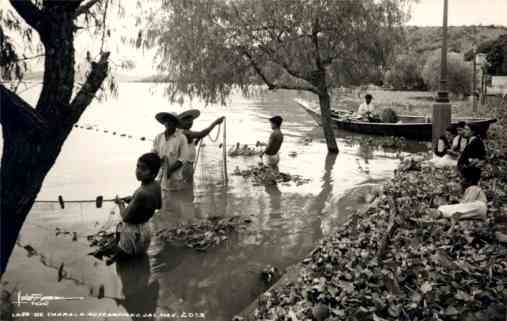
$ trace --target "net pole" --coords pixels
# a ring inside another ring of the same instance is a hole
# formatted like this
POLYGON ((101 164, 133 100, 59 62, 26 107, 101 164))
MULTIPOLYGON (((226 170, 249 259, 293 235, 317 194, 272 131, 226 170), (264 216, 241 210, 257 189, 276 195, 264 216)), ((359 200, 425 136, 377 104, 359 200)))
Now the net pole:
POLYGON ((223 143, 222 147, 223 151, 223 160, 224 178, 224 182, 226 185, 228 181, 227 166, 227 150, 226 145, 227 147, 226 134, 226 120, 224 117, 223 126, 223 143))

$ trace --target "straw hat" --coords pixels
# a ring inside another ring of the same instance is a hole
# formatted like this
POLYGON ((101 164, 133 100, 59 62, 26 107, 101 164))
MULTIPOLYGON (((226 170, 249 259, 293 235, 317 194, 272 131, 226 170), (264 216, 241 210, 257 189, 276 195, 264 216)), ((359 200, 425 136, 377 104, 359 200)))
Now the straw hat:
POLYGON ((165 124, 167 121, 171 121, 178 126, 180 125, 180 122, 178 117, 175 113, 161 112, 155 115, 156 120, 160 122, 161 124, 165 124))
POLYGON ((196 109, 189 109, 191 110, 187 110, 178 115, 178 118, 181 120, 187 118, 192 118, 192 120, 193 120, 200 116, 200 111, 196 109))

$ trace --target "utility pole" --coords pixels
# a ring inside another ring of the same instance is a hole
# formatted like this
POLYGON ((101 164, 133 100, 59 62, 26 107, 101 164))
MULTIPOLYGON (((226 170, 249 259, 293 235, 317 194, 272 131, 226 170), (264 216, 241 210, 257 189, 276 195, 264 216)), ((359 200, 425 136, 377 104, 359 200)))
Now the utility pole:
POLYGON ((477 53, 477 49, 475 44, 474 43, 473 50, 473 81, 472 88, 473 108, 473 112, 476 113, 478 108, 477 103, 477 94, 476 96, 477 91, 477 87, 476 85, 477 81, 476 77, 477 65, 476 59, 477 53))
POLYGON ((451 108, 447 86, 447 38, 448 4, 448 0, 444 0, 443 26, 442 35, 443 36, 441 54, 441 70, 439 90, 434 105, 433 103, 432 122, 432 142, 434 147, 438 143, 438 139, 445 131, 451 121, 451 108))

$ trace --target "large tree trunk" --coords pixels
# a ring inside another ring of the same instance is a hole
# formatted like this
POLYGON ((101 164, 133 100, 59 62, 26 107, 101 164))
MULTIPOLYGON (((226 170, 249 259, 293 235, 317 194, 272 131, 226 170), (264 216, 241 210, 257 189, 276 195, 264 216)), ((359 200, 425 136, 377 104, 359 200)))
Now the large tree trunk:
POLYGON ((329 152, 332 153, 338 153, 339 151, 336 140, 332 123, 330 105, 330 95, 326 92, 319 95, 319 99, 321 114, 322 121, 321 121, 323 129, 324 134, 329 152))
POLYGON ((59 139, 40 141, 36 139, 32 139, 22 132, 9 131, 4 128, 3 132, 4 142, 3 154, 1 166, 1 222, 0 226, 1 242, 1 275, 5 271, 8 260, 12 252, 22 226, 27 216, 42 185, 43 180, 55 161, 63 141, 59 139))
POLYGON ((4 272, 23 224, 32 207, 47 174, 54 164, 67 137, 83 112, 92 100, 107 74, 109 53, 102 53, 100 60, 92 65, 91 71, 82 87, 71 102, 74 85, 74 22, 80 1, 44 1, 42 9, 38 9, 29 1, 11 0, 11 4, 25 20, 29 24, 38 31, 46 53, 43 87, 35 109, 15 94, 0 84, 0 102, 2 106, 0 118, 2 125, 4 144, 1 166, 0 251, 0 279, 4 272))

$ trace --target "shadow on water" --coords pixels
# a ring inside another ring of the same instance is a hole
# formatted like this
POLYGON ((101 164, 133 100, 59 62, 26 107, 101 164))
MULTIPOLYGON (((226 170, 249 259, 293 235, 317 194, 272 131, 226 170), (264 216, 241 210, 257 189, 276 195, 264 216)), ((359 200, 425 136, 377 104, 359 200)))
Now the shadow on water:
MULTIPOLYGON (((365 182, 376 181, 390 177, 397 164, 397 154, 384 149, 378 150, 367 140, 346 144, 346 136, 339 136, 340 155, 327 155, 321 131, 310 117, 292 102, 293 94, 282 93, 256 100, 236 99, 227 110, 205 108, 195 128, 203 128, 223 113, 227 114, 227 142, 254 143, 268 138, 271 130, 267 119, 275 113, 284 117, 283 131, 286 135, 281 155, 280 171, 311 179, 305 184, 258 186, 240 176, 230 176, 228 185, 197 177, 195 188, 169 198, 168 210, 155 215, 152 223, 154 231, 215 216, 226 217, 241 216, 252 220, 246 229, 230 234, 225 242, 203 253, 178 244, 165 242, 154 234, 147 257, 119 264, 114 268, 85 255, 90 249, 85 235, 95 232, 110 215, 111 208, 96 209, 92 206, 68 206, 64 209, 34 207, 22 231, 22 241, 45 255, 49 263, 58 268, 63 261, 70 277, 86 281, 94 290, 91 296, 87 287, 64 281, 56 282, 56 270, 46 269, 35 261, 35 256, 26 257, 25 249, 17 247, 9 265, 7 277, 21 284, 24 291, 43 292, 48 295, 85 296, 84 301, 52 303, 51 309, 104 312, 122 310, 138 313, 177 312, 180 316, 205 313, 205 320, 227 320, 247 306, 268 287, 260 278, 261 271, 270 264, 281 270, 300 261, 315 247, 319 240, 345 219, 344 214, 331 206, 335 199, 351 188, 365 182), (78 232, 80 236, 77 242, 64 235, 55 236, 55 227, 78 232), (95 295, 101 284, 105 284, 105 297, 99 300, 95 295)), ((131 193, 137 184, 132 174, 137 157, 152 146, 143 142, 123 144, 117 136, 105 136, 96 132, 74 132, 41 192, 40 199, 56 199, 61 194, 67 199, 90 199, 100 193, 106 196, 131 193), (95 147, 87 150, 92 141, 95 147)), ((157 110, 140 109, 129 103, 133 95, 152 98, 149 105, 160 106, 166 103, 158 96, 145 95, 145 89, 130 85, 117 102, 108 103, 108 108, 95 108, 82 120, 91 123, 100 123, 103 128, 116 128, 119 114, 123 124, 138 122, 139 135, 153 137, 160 128, 153 126, 153 115, 157 110)), ((213 176, 218 164, 215 160, 218 149, 211 144, 203 150, 198 166, 206 166, 203 176, 213 176)), ((230 173, 237 167, 243 170, 258 163, 259 158, 232 157, 227 160, 230 173)))
POLYGON ((156 311, 159 294, 159 288, 158 279, 151 280, 149 256, 145 255, 125 261, 116 263, 116 272, 121 282, 123 298, 121 299, 118 298, 114 299, 118 305, 124 307, 127 312, 133 315, 142 314, 138 317, 132 317, 132 321, 145 320, 155 320, 147 315, 154 315, 156 311))
MULTIPOLYGON (((238 313, 270 286, 260 279, 260 272, 269 264, 281 270, 303 258, 323 235, 322 211, 333 189, 332 171, 337 155, 328 155, 325 161, 321 183, 321 189, 317 196, 283 193, 278 185, 268 185, 255 188, 244 186, 241 195, 236 195, 228 186, 217 186, 207 189, 207 193, 197 194, 192 205, 176 206, 156 217, 154 224, 155 229, 163 228, 178 221, 186 222, 189 216, 196 218, 195 213, 200 213, 201 217, 215 216, 218 212, 221 216, 250 215, 253 221, 246 231, 231 234, 224 245, 202 253, 155 238, 150 249, 152 278, 156 279, 160 287, 158 307, 162 313, 204 313, 207 320, 225 320, 238 313), (172 213, 176 207, 178 214, 172 213)), ((139 274, 147 272, 143 270, 139 274)))

